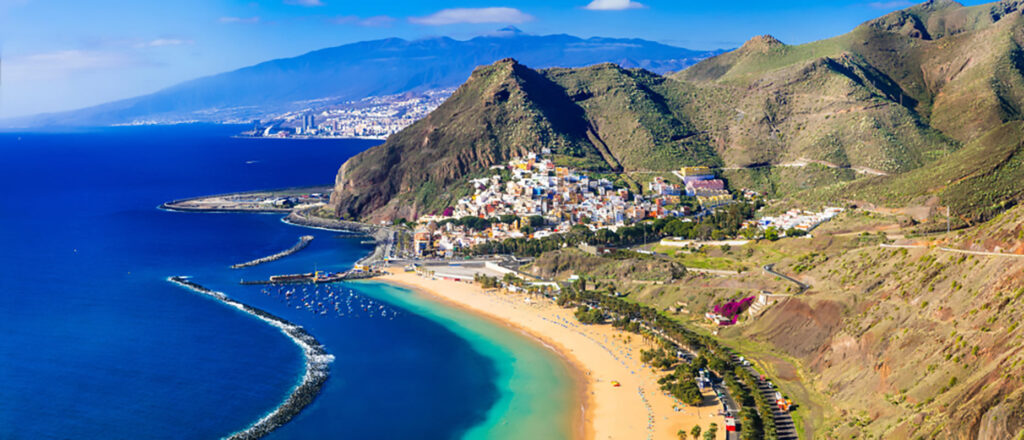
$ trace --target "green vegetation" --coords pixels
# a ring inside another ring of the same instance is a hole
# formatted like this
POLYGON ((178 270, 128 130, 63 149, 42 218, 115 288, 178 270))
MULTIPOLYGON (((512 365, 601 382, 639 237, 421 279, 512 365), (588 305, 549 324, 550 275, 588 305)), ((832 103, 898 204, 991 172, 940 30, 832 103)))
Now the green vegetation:
POLYGON ((694 374, 690 367, 685 365, 679 365, 672 373, 663 377, 659 382, 662 390, 667 392, 677 399, 689 405, 700 405, 703 401, 703 396, 699 388, 696 384, 694 374))
MULTIPOLYGON (((757 413, 751 413, 751 417, 756 417, 763 428, 763 439, 777 439, 772 407, 760 393, 751 391, 757 389, 757 381, 742 368, 733 364, 730 353, 713 338, 696 333, 688 329, 678 322, 660 313, 654 308, 630 302, 620 298, 596 292, 584 290, 582 285, 578 283, 564 289, 559 296, 558 303, 563 306, 584 306, 589 309, 601 309, 615 327, 638 333, 644 331, 645 327, 658 332, 666 340, 676 340, 688 349, 699 353, 701 358, 706 359, 707 368, 722 377, 731 394, 745 405, 756 405, 757 413)), ((677 370, 671 374, 672 378, 664 381, 670 389, 677 386, 682 394, 688 386, 683 384, 687 370, 677 370), (682 379, 675 374, 683 374, 682 379)), ((690 368, 698 367, 696 362, 690 368)))
POLYGON ((752 217, 753 213, 761 206, 759 202, 733 204, 718 210, 696 222, 685 222, 678 219, 663 218, 651 221, 644 221, 635 225, 620 228, 616 231, 601 229, 595 232, 582 225, 576 225, 567 233, 555 234, 539 239, 516 238, 498 242, 490 242, 478 245, 466 252, 471 255, 502 254, 513 254, 521 256, 537 256, 545 252, 561 249, 565 246, 576 246, 582 243, 609 246, 628 246, 656 241, 668 236, 703 239, 723 239, 738 235, 742 222, 752 217))

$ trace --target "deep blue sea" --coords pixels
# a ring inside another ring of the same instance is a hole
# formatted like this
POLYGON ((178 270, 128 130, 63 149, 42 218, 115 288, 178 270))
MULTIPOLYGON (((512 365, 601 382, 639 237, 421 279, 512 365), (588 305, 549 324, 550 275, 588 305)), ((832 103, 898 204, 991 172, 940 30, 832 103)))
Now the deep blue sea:
POLYGON ((305 368, 301 350, 275 328, 234 309, 166 282, 168 275, 190 275, 194 281, 306 327, 336 357, 322 395, 300 415, 269 437, 281 439, 332 438, 374 439, 523 438, 562 438, 570 431, 564 415, 571 403, 568 393, 551 392, 570 383, 568 370, 555 356, 524 337, 485 320, 428 302, 410 292, 377 283, 351 283, 336 288, 356 298, 355 304, 372 304, 379 313, 315 314, 257 286, 240 286, 237 281, 314 269, 343 270, 371 249, 357 237, 284 225, 278 215, 161 212, 156 206, 171 199, 235 191, 330 183, 343 160, 376 143, 356 140, 260 140, 231 138, 241 127, 195 125, 191 126, 108 128, 59 133, 0 133, 0 405, 0 439, 215 439, 245 428, 282 402, 305 368), (276 262, 237 271, 227 266, 285 250, 306 233, 316 237, 308 249, 276 262))

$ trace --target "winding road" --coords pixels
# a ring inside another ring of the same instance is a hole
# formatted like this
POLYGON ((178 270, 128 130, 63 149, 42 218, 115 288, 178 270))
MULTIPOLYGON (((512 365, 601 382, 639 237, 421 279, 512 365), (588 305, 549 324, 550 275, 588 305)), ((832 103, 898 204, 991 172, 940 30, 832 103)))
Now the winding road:
POLYGON ((774 271, 774 263, 772 264, 767 264, 762 267, 765 272, 769 274, 774 275, 791 282, 796 284, 800 289, 796 294, 797 295, 803 293, 810 288, 810 286, 795 279, 787 275, 774 271))

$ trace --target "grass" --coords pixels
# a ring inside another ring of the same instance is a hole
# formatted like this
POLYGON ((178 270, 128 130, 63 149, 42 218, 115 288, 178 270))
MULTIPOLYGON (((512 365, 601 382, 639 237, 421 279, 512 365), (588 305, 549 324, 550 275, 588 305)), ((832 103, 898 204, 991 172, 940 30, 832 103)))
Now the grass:
POLYGON ((799 361, 783 354, 765 344, 748 339, 734 339, 720 336, 719 341, 751 361, 755 368, 769 377, 783 395, 792 399, 799 407, 790 413, 797 431, 798 437, 802 439, 817 438, 817 435, 809 435, 806 424, 810 424, 812 434, 820 433, 832 415, 826 416, 832 406, 829 402, 828 398, 805 385, 813 382, 799 361), (789 364, 796 372, 798 377, 798 381, 789 381, 781 379, 778 371, 774 364, 768 358, 789 364))
POLYGON ((743 269, 749 269, 752 265, 737 261, 731 258, 723 257, 711 257, 699 254, 689 253, 676 253, 675 258, 685 266, 689 268, 693 268, 717 270, 729 270, 733 271, 743 269))

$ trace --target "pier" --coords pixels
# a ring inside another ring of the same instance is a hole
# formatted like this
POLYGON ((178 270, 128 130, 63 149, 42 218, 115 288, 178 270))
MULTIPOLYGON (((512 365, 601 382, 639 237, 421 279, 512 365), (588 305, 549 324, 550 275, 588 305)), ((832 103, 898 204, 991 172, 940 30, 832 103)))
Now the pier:
POLYGON ((240 285, 258 285, 281 284, 324 284, 345 281, 363 279, 367 279, 382 275, 379 271, 350 270, 342 273, 330 273, 326 274, 314 273, 307 273, 275 275, 266 280, 244 280, 240 281, 240 285))
POLYGON ((249 261, 244 263, 236 264, 231 266, 232 269, 237 269, 254 266, 265 263, 275 261, 293 254, 307 247, 314 238, 312 235, 306 235, 301 237, 295 245, 288 249, 272 255, 249 261))

